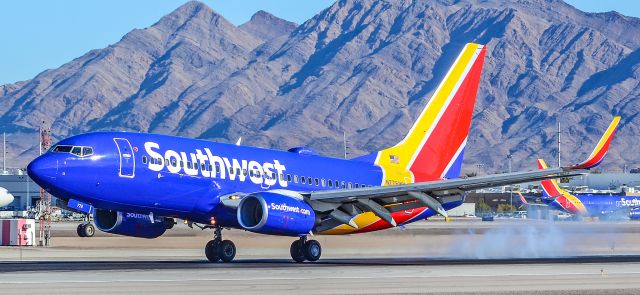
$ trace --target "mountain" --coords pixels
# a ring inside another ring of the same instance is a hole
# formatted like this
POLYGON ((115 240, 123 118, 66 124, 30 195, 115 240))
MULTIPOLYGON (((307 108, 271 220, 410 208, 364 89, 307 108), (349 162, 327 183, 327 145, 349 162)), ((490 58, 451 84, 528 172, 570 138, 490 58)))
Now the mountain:
POLYGON ((57 138, 94 130, 126 130, 161 133, 231 142, 242 136, 245 144, 283 149, 301 145, 309 146, 324 154, 339 157, 342 153, 342 133, 346 131, 350 156, 355 156, 386 147, 402 139, 463 45, 468 42, 487 43, 488 50, 465 161, 466 170, 474 170, 477 165, 490 172, 506 170, 506 154, 512 154, 515 169, 534 169, 537 156, 554 163, 556 151, 556 127, 559 120, 563 129, 563 163, 575 162, 586 156, 614 114, 623 116, 619 131, 605 163, 608 170, 620 170, 623 164, 635 165, 639 163, 633 148, 640 131, 639 110, 640 20, 615 13, 585 13, 559 0, 441 0, 369 1, 340 0, 299 26, 260 11, 249 22, 236 27, 203 3, 190 1, 148 28, 133 30, 116 43, 103 49, 94 50, 56 69, 44 71, 31 80, 0 86, 0 122, 8 131, 12 156, 22 155, 14 165, 23 165, 35 155, 37 138, 34 133, 43 122, 52 126, 52 133, 57 138))

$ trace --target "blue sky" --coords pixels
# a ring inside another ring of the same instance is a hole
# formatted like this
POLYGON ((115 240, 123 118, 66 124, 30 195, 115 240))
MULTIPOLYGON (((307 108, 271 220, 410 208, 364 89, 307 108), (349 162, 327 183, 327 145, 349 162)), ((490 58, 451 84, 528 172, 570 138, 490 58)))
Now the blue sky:
MULTIPOLYGON (((55 68, 95 48, 102 48, 117 41, 130 30, 150 26, 162 16, 167 14, 187 1, 181 0, 113 0, 105 1, 68 0, 62 1, 40 0, 23 0, 19 1, 0 1, 0 85, 28 79, 48 68, 55 68)), ((240 24, 246 21, 258 10, 265 10, 279 17, 299 23, 303 22, 334 2, 330 0, 227 0, 205 0, 204 2, 235 24, 240 24)), ((640 0, 568 0, 570 4, 585 11, 596 12, 615 10, 627 15, 640 17, 640 0)))

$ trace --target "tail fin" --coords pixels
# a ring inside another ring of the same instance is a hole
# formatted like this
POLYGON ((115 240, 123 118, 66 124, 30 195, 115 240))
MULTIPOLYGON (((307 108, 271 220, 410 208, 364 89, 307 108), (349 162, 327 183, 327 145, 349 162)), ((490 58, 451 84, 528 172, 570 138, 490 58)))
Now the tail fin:
MULTIPOLYGON (((548 179, 546 180, 542 180, 541 183, 543 190, 543 199, 548 199, 556 206, 571 214, 584 214, 587 212, 586 208, 579 198, 566 191, 559 187, 558 183, 553 179, 548 179)), ((540 170, 547 169, 547 166, 544 160, 538 158, 538 167, 540 170)))
MULTIPOLYGON (((559 186, 555 179, 548 179, 546 180, 542 180, 541 183, 542 188, 543 192, 543 198, 553 198, 558 197, 563 195, 564 191, 559 186)), ((548 168, 547 164, 546 163, 543 159, 538 159, 538 169, 543 170, 548 168)))
POLYGON ((617 130, 618 125, 620 120, 620 116, 616 116, 611 123, 601 138, 589 157, 583 162, 570 167, 572 169, 589 169, 598 166, 601 162, 607 153, 611 142, 617 130))
POLYGON ((418 182, 438 179, 459 177, 464 152, 472 117, 486 50, 484 45, 469 43, 463 49, 405 138, 396 146, 377 152, 375 163, 382 168, 384 175, 383 185, 418 182))
POLYGON ((523 204, 524 205, 529 205, 528 201, 526 199, 522 193, 518 192, 517 191, 518 197, 519 195, 520 200, 523 204))

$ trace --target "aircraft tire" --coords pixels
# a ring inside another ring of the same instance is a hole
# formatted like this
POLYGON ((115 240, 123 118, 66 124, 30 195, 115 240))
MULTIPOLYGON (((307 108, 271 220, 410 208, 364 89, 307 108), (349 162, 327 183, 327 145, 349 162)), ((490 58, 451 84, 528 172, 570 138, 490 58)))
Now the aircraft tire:
POLYGON ((87 223, 83 225, 83 236, 86 237, 93 237, 95 234, 95 229, 94 225, 90 223, 87 223))
POLYGON ((219 248, 220 250, 220 240, 216 239, 212 240, 211 240, 206 244, 205 249, 205 254, 209 262, 215 263, 219 261, 220 261, 219 248))
POLYGON ((220 243, 219 250, 219 256, 222 261, 226 263, 227 263, 231 262, 234 258, 236 254, 236 249, 235 245, 232 241, 228 240, 224 240, 220 243))
POLYGON ((303 241, 299 240, 296 240, 291 244, 290 251, 291 256, 294 261, 300 263, 305 262, 306 258, 303 252, 303 245, 304 247, 303 241))
POLYGON ((311 262, 316 261, 320 258, 322 250, 321 251, 321 246, 319 242, 315 240, 309 240, 304 243, 304 245, 303 252, 304 256, 307 260, 311 262))
POLYGON ((85 237, 84 234, 84 224, 79 224, 77 227, 77 235, 80 237, 85 237))

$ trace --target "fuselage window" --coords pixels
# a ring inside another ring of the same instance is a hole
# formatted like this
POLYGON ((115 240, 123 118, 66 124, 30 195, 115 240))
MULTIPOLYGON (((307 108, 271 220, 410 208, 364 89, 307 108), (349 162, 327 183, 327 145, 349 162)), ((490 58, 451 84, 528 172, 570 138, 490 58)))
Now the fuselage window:
POLYGON ((343 189, 346 188, 346 184, 343 180, 341 183, 341 186, 343 189))
POLYGON ((165 159, 165 166, 169 166, 169 159, 165 159))
POLYGON ((219 164, 217 162, 216 165, 216 172, 219 173, 221 172, 221 169, 219 164))
POLYGON ((209 170, 207 171, 213 171, 213 167, 210 163, 208 166, 208 168, 209 170))
POLYGON ((193 167, 192 168, 192 163, 188 161, 186 162, 187 166, 188 169, 192 169, 193 167))
POLYGON ((247 176, 248 171, 246 170, 248 169, 243 169, 243 175, 247 176))
POLYGON ((335 180, 335 188, 340 188, 340 182, 337 180, 335 180))
POLYGON ((172 159, 172 163, 171 163, 173 167, 176 167, 177 165, 177 160, 176 159, 172 159))
POLYGON ((236 175, 240 175, 241 171, 240 167, 239 169, 238 167, 236 170, 236 175))
POLYGON ((248 172, 250 173, 250 177, 254 177, 254 172, 255 171, 251 170, 248 172))
POLYGON ((292 178, 291 179, 291 174, 287 174, 287 182, 291 182, 292 178))
POLYGON ((271 175, 271 179, 276 179, 276 175, 275 172, 272 172, 271 175))
POLYGON ((311 184, 312 186, 313 182, 312 178, 308 176, 307 178, 307 182, 310 186, 311 184))
POLYGON ((332 180, 328 180, 328 186, 331 187, 333 186, 332 180))
POLYGON ((284 174, 280 174, 280 180, 283 181, 285 180, 285 175, 284 174))
POLYGON ((300 177, 300 182, 303 184, 307 183, 306 182, 305 177, 303 176, 300 177))
POLYGON ((203 163, 201 163, 201 169, 202 171, 206 171, 206 165, 203 163))
POLYGON ((315 185, 318 186, 319 186, 319 179, 317 178, 315 178, 315 185))
POLYGON ((146 156, 142 156, 142 160, 143 164, 147 164, 147 157, 146 156))
POLYGON ((326 182, 325 179, 321 179, 321 183, 322 187, 325 187, 326 186, 326 182))
POLYGON ((352 189, 351 188, 353 187, 351 182, 348 183, 348 188, 352 189))
POLYGON ((298 176, 296 175, 294 175, 294 183, 298 183, 298 176))
POLYGON ((355 188, 359 188, 359 184, 357 183, 355 183, 355 188))

